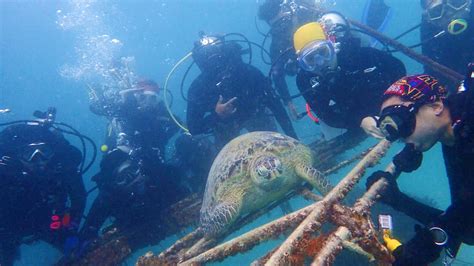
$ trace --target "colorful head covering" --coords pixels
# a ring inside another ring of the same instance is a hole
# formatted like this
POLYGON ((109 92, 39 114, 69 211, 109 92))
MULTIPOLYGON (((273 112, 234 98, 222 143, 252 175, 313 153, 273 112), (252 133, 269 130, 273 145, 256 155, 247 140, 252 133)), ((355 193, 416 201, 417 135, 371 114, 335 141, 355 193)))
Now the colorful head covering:
POLYGON ((424 104, 434 102, 440 99, 446 98, 447 92, 445 86, 441 85, 438 80, 431 76, 426 74, 420 74, 422 75, 407 76, 400 79, 391 85, 384 93, 384 97, 385 99, 391 96, 398 96, 407 101, 415 102, 417 104, 424 104))
POLYGON ((297 54, 302 50, 305 46, 314 41, 322 41, 328 39, 324 30, 321 24, 316 22, 310 22, 298 28, 295 32, 293 36, 293 40, 294 48, 297 54))

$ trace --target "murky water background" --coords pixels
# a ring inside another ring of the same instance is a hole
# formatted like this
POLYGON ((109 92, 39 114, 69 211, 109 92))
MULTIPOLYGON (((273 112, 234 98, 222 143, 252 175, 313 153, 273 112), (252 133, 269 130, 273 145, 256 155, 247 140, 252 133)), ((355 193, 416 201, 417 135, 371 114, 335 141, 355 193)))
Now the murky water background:
MULTIPOLYGON (((34 110, 55 106, 58 108, 58 120, 72 124, 83 133, 91 137, 100 145, 104 135, 106 120, 92 114, 88 108, 87 84, 110 82, 110 73, 106 70, 111 60, 126 60, 133 70, 133 75, 152 78, 162 85, 174 64, 191 50, 199 32, 220 33, 238 32, 246 35, 250 40, 260 43, 262 39, 255 27, 255 18, 259 4, 254 0, 194 0, 118 1, 76 0, 60 1, 46 0, 24 1, 2 0, 0 4, 0 108, 9 108, 13 110, 10 114, 0 116, 0 122, 29 118, 34 110)), ((399 182, 401 190, 425 199, 440 208, 449 206, 449 190, 440 148, 438 145, 428 153, 420 170, 415 173, 402 175, 399 182)), ((395 36, 420 22, 421 9, 417 0, 386 0, 393 9, 393 16, 386 30, 386 35, 395 36)), ((43 243, 36 243, 30 246, 21 246, 22 258, 15 265, 51 265, 60 254, 43 243)), ((277 245, 282 240, 275 240, 260 246, 245 255, 230 258, 221 265, 240 265, 249 263, 277 245)), ((361 18, 365 0, 339 0, 332 8, 353 19, 361 18)), ((185 118, 185 102, 180 98, 179 84, 185 69, 181 67, 170 81, 170 88, 174 95, 173 111, 180 117, 185 118)), ((302 142, 308 143, 319 137, 319 131, 308 118, 294 124, 302 142)), ((395 221, 395 233, 405 240, 413 234, 412 222, 406 217, 395 221)), ((150 250, 157 252, 171 244, 177 237, 170 237, 156 246, 138 251, 127 260, 127 264, 133 264, 139 256, 150 250)), ((461 261, 474 262, 474 247, 463 246, 454 265, 467 265, 461 261)), ((420 65, 400 54, 395 55, 404 61, 410 74, 419 73, 423 70, 420 65)), ((269 221, 282 214, 278 208, 241 230, 269 221)), ((401 40, 406 44, 416 44, 420 40, 416 31, 401 40)), ((97 171, 97 164, 84 178, 87 188, 94 187, 89 178, 97 171)), ((269 68, 256 55, 253 63, 267 73, 269 68)), ((297 198, 290 202, 294 210, 309 203, 297 198)), ((293 94, 297 92, 294 81, 290 78, 288 83, 293 94)), ((347 167, 332 178, 338 181, 347 171, 347 167)), ((296 103, 299 110, 303 110, 304 102, 299 98, 296 103)), ((402 147, 395 145, 389 158, 402 147)), ((266 30, 266 24, 258 21, 259 26, 266 30)), ((92 193, 88 200, 90 204, 96 195, 92 193)), ((367 146, 374 141, 369 140, 361 146, 367 146)), ((196 73, 191 71, 188 83, 196 73)), ((385 159, 380 168, 389 161, 385 159)), ((346 265, 342 260, 337 265, 346 265)))

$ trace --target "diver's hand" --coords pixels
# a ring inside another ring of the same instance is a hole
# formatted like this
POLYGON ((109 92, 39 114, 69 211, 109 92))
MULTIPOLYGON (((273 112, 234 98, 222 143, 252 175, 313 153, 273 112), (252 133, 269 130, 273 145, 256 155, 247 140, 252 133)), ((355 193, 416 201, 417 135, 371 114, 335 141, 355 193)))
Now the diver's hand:
POLYGON ((378 127, 377 128, 377 123, 376 119, 378 119, 378 117, 374 117, 370 116, 362 119, 360 126, 367 134, 373 137, 378 139, 382 139, 385 137, 378 127))
POLYGON ((16 174, 21 174, 23 167, 22 163, 18 160, 14 158, 8 156, 4 156, 0 158, 0 173, 9 176, 18 175, 16 174))
POLYGON ((215 107, 215 111, 219 117, 224 119, 227 118, 233 114, 237 111, 237 109, 234 105, 234 103, 237 99, 237 97, 234 97, 228 101, 224 103, 224 101, 222 95, 221 96, 220 94, 219 99, 215 107))
POLYGON ((299 119, 300 118, 295 106, 293 102, 291 101, 290 100, 287 104, 287 107, 289 111, 291 118, 295 121, 299 119))
POLYGON ((400 246, 394 250, 393 254, 396 260, 393 265, 397 266, 408 265, 426 265, 431 262, 435 261, 439 257, 442 247, 435 244, 433 235, 428 228, 415 225, 415 229, 416 235, 410 240, 405 244, 400 246))
POLYGON ((393 161, 394 165, 395 165, 397 170, 403 172, 411 172, 419 168, 422 162, 423 158, 423 156, 421 152, 415 150, 415 148, 414 144, 408 143, 407 143, 402 151, 401 151, 396 155, 394 156, 393 161))
POLYGON ((379 180, 379 179, 384 178, 387 180, 388 184, 387 188, 381 196, 380 201, 388 205, 393 206, 397 204, 398 202, 399 196, 401 193, 398 186, 394 176, 390 173, 385 171, 377 171, 373 173, 367 178, 366 185, 366 190, 369 190, 370 187, 379 180))

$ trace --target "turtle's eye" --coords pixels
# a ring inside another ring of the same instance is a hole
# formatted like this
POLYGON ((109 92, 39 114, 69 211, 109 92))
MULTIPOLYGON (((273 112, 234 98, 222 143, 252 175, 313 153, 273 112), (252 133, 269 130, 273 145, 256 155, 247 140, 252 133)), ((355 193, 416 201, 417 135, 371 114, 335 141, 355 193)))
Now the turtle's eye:
POLYGON ((250 172, 251 180, 256 184, 258 188, 268 191, 278 188, 282 183, 286 179, 282 178, 284 171, 283 168, 283 162, 279 158, 272 154, 263 154, 252 161, 250 167, 254 170, 250 172))
POLYGON ((283 170, 283 168, 280 160, 276 158, 272 158, 275 159, 271 161, 272 163, 272 165, 274 168, 275 169, 279 172, 282 172, 283 170))
POLYGON ((271 175, 269 175, 273 172, 277 172, 281 173, 282 171, 282 166, 281 162, 278 158, 274 157, 267 157, 265 158, 260 160, 257 164, 256 171, 258 175, 267 179, 270 179, 271 175))
POLYGON ((264 164, 260 164, 259 166, 258 164, 256 171, 258 175, 262 177, 267 178, 269 177, 270 173, 271 170, 264 164))

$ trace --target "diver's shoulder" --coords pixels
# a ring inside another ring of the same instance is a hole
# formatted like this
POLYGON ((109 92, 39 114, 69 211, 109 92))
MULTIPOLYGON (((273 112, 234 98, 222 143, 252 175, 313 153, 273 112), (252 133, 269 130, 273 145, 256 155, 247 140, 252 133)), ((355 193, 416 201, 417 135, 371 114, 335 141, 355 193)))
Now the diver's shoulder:
POLYGON ((362 56, 365 57, 393 57, 393 55, 391 53, 375 48, 367 46, 362 46, 359 51, 362 56))
POLYGON ((204 86, 211 81, 208 80, 210 80, 209 75, 205 75, 204 73, 200 73, 191 83, 190 88, 189 86, 189 91, 193 91, 194 90, 199 89, 204 86))
POLYGON ((248 74, 263 75, 262 71, 260 70, 256 67, 250 64, 246 63, 242 63, 238 65, 241 71, 244 71, 244 74, 248 74))
POLYGON ((400 72, 400 76, 406 74, 406 70, 405 66, 402 61, 391 53, 387 51, 382 50, 371 47, 360 47, 361 54, 361 58, 365 58, 364 62, 372 63, 376 62, 380 66, 391 66, 391 68, 396 69, 400 72))

